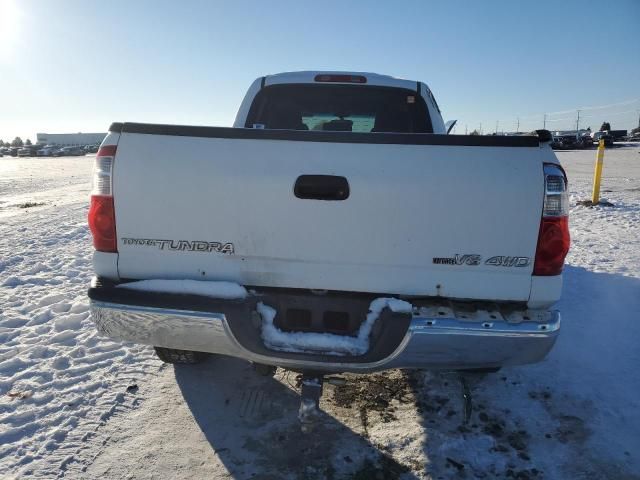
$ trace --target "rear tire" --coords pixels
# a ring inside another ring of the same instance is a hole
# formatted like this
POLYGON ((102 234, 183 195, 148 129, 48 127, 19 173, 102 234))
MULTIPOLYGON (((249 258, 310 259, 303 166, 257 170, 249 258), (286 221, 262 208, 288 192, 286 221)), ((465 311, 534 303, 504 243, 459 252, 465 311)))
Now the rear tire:
POLYGON ((195 364, 203 362, 209 355, 208 353, 202 352, 165 348, 163 347, 154 347, 156 354, 163 362, 173 364, 195 364))

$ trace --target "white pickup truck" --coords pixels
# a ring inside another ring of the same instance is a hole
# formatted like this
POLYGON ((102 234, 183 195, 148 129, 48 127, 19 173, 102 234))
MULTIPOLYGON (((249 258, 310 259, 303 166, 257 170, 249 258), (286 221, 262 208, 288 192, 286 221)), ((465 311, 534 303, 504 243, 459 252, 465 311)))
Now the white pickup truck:
POLYGON ((423 83, 369 73, 295 72, 260 77, 251 85, 232 128, 128 123, 114 123, 98 152, 89 220, 95 248, 95 277, 89 291, 93 321, 101 332, 115 339, 153 345, 163 361, 194 363, 213 353, 238 357, 267 368, 282 367, 303 372, 370 372, 390 368, 489 369, 540 361, 552 347, 559 332, 560 314, 551 307, 560 298, 563 262, 569 247, 566 176, 549 145, 552 137, 544 130, 530 136, 449 136, 431 89, 423 83))

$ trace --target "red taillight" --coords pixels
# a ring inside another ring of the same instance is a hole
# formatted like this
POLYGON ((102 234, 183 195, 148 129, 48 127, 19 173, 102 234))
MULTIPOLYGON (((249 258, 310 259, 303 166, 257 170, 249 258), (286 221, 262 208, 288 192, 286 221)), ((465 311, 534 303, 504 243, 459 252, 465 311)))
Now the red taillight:
POLYGON ((544 164, 544 179, 545 189, 542 210, 542 218, 539 231, 533 274, 537 276, 555 276, 561 274, 566 256, 570 245, 570 238, 568 222, 568 202, 567 181, 565 171, 557 164, 544 164))
POLYGON ((548 217, 542 219, 540 229, 536 253, 533 275, 542 276, 553 276, 561 274, 563 268, 564 260, 569 250, 570 242, 570 237, 568 223, 568 217, 565 216, 561 217, 548 217))
POLYGON ((315 76, 314 80, 317 82, 342 83, 355 83, 362 84, 367 83, 366 77, 361 75, 344 75, 324 74, 320 74, 315 76))
POLYGON ((105 145, 100 147, 96 155, 96 157, 107 156, 111 157, 115 156, 116 151, 117 149, 117 145, 105 145))
POLYGON ((92 195, 88 218, 89 227, 93 237, 93 243, 96 250, 104 252, 117 252, 116 230, 114 204, 112 196, 98 195, 92 195))
POLYGON ((104 145, 99 148, 95 159, 93 187, 88 218, 89 227, 93 237, 93 243, 96 250, 103 252, 117 252, 116 228, 114 204, 112 192, 112 179, 113 165, 117 148, 117 145, 104 145))

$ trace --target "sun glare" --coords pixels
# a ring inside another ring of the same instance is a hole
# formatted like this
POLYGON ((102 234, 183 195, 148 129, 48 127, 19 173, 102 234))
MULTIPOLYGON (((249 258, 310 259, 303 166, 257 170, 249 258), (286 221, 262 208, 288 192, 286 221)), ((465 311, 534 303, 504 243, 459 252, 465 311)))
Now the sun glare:
POLYGON ((20 13, 15 0, 0 0, 0 55, 4 56, 12 53, 13 48, 19 29, 20 13))

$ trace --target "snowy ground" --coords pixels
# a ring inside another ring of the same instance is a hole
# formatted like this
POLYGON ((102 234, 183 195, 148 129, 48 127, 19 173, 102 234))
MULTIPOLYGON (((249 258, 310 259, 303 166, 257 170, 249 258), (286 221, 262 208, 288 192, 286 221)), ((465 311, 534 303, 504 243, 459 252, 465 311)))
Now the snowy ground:
POLYGON ((243 361, 215 357, 200 366, 175 368, 162 365, 148 348, 110 342, 97 336, 89 319, 85 291, 90 275, 90 240, 85 221, 92 158, 34 159, 0 158, 0 478, 319 478, 547 478, 640 478, 640 268, 640 156, 638 146, 606 151, 603 196, 617 207, 588 209, 574 204, 589 195, 594 151, 557 153, 571 178, 573 244, 565 274, 565 288, 561 305, 564 331, 547 360, 537 365, 506 369, 488 378, 466 377, 474 408, 470 423, 464 425, 460 376, 450 373, 412 373, 392 371, 377 375, 355 377, 344 387, 327 386, 323 398, 324 422, 314 435, 301 435, 296 420, 297 398, 294 374, 279 370, 275 378, 260 377, 243 361))

